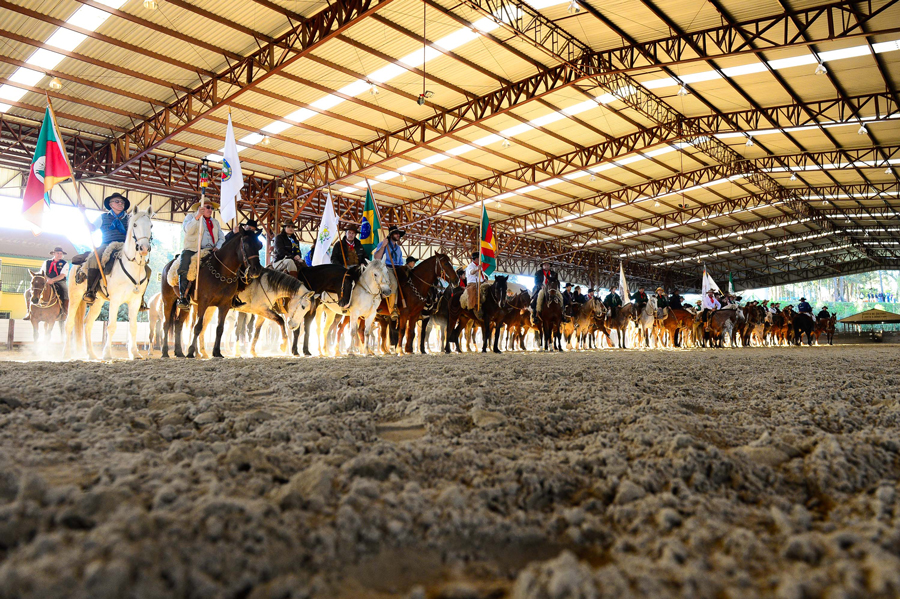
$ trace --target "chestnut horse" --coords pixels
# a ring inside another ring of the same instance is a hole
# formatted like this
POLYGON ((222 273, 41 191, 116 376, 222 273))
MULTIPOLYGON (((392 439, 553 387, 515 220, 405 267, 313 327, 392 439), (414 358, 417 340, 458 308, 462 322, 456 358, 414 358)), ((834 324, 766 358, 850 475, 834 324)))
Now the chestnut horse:
MULTIPOLYGON (((28 270, 31 280, 31 287, 26 293, 26 301, 30 300, 31 307, 30 318, 33 329, 33 340, 37 342, 40 334, 41 324, 45 325, 46 340, 49 341, 54 325, 59 323, 60 333, 64 335, 63 327, 66 315, 58 292, 54 284, 46 284, 47 276, 39 272, 28 270)), ((64 280, 61 284, 65 284, 64 280)))

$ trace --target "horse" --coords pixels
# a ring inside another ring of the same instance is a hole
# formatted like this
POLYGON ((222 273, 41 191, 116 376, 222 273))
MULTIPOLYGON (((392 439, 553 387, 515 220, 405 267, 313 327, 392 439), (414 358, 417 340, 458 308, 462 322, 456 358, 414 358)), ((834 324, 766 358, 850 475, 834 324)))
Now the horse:
POLYGON ((162 302, 162 295, 160 291, 152 296, 147 304, 149 311, 148 317, 149 323, 149 334, 148 351, 157 348, 161 341, 164 317, 162 311, 163 307, 162 302))
POLYGON ((433 330, 438 330, 439 347, 443 350, 447 342, 449 313, 450 303, 455 290, 461 289, 448 286, 437 292, 434 307, 430 310, 424 310, 423 313, 428 312, 427 316, 423 316, 421 333, 420 338, 420 353, 424 355, 429 345, 428 341, 433 330))
POLYGON ((49 341, 54 326, 59 323, 60 333, 63 334, 66 313, 55 284, 47 284, 48 277, 43 273, 28 270, 31 280, 30 289, 26 291, 26 302, 31 303, 30 321, 33 328, 33 341, 38 342, 42 323, 44 325, 45 339, 49 341))
MULTIPOLYGON (((621 350, 627 348, 626 335, 629 325, 634 316, 634 305, 630 302, 620 307, 614 317, 611 311, 607 313, 604 322, 605 329, 609 331, 616 330, 617 334, 618 345, 621 350)), ((607 331, 606 335, 609 341, 609 334, 607 331)), ((611 339, 610 344, 612 345, 611 339)))
POLYGON ((606 308, 598 297, 592 297, 582 304, 573 304, 574 322, 576 341, 576 348, 581 349, 586 349, 593 348, 594 344, 593 331, 597 319, 602 319, 606 313, 606 308))
MULTIPOLYGON (((297 278, 304 283, 306 287, 318 295, 325 292, 339 293, 342 301, 345 305, 350 301, 353 285, 359 278, 362 266, 357 265, 347 268, 340 265, 326 264, 305 268, 301 268, 294 272, 283 270, 287 262, 283 260, 273 269, 297 278)), ((303 355, 312 356, 308 346, 310 331, 320 304, 319 299, 314 299, 311 306, 304 319, 303 333, 303 355)), ((301 329, 297 328, 294 332, 292 347, 292 355, 299 355, 297 347, 301 329)))
MULTIPOLYGON (((412 354, 414 346, 415 324, 428 304, 428 294, 439 278, 449 282, 455 282, 459 279, 447 254, 437 253, 417 264, 413 269, 401 267, 396 268, 398 291, 400 298, 399 314, 396 325, 395 332, 397 340, 396 344, 401 353, 412 354)), ((390 353, 387 341, 389 329, 387 322, 390 316, 386 301, 382 301, 378 310, 379 317, 382 322, 382 349, 385 354, 390 353)))
POLYGON ((833 345, 833 338, 836 327, 837 315, 835 314, 830 316, 830 318, 816 318, 816 326, 812 333, 815 337, 817 345, 820 337, 823 333, 826 335, 826 340, 829 345, 833 345))
POLYGON ((481 304, 482 317, 480 321, 483 340, 482 353, 486 353, 492 331, 494 332, 493 353, 501 353, 498 344, 503 325, 503 320, 506 314, 507 302, 507 288, 508 276, 498 275, 493 281, 483 283, 480 290, 483 296, 481 304))
POLYGON ((806 333, 807 342, 808 346, 812 346, 813 338, 813 330, 816 324, 813 315, 808 313, 798 313, 793 320, 794 341, 796 345, 802 345, 802 335, 806 333))
POLYGON ((666 311, 664 318, 658 319, 656 325, 657 341, 657 345, 667 346, 664 337, 667 335, 672 347, 679 347, 684 344, 683 331, 692 329, 694 317, 691 313, 683 308, 673 308, 669 307, 666 311))
POLYGON ((738 319, 738 311, 736 306, 721 309, 709 314, 704 332, 709 334, 701 337, 704 347, 707 337, 712 347, 723 347, 725 338, 731 339, 731 334, 738 319))
MULTIPOLYGON (((209 308, 218 308, 218 321, 212 357, 222 358, 221 345, 225 321, 241 281, 248 283, 262 274, 262 268, 258 255, 263 246, 254 232, 242 230, 218 249, 214 249, 203 259, 198 255, 193 259, 200 259, 195 280, 191 282, 187 292, 189 296, 199 283, 199 288, 195 304, 198 317, 193 330, 193 338, 186 357, 193 358, 197 355, 198 340, 204 328, 204 322, 209 308)), ((179 310, 176 303, 177 294, 168 281, 168 272, 174 265, 174 259, 163 268, 162 286, 165 320, 163 332, 162 357, 168 358, 168 338, 174 328, 175 357, 184 357, 181 340, 182 326, 188 315, 189 310, 179 310)))
MULTIPOLYGON (((361 270, 358 280, 352 290, 349 305, 345 308, 340 307, 337 293, 325 292, 321 294, 321 304, 325 313, 325 322, 319 337, 320 355, 325 355, 325 343, 336 315, 349 316, 351 341, 349 351, 354 354, 358 342, 359 350, 368 352, 364 339, 364 335, 360 334, 359 321, 364 320, 363 332, 371 328, 379 306, 384 296, 390 295, 391 291, 388 270, 383 260, 372 260, 361 270)), ((332 352, 337 353, 339 343, 336 339, 332 352)))
POLYGON ((650 336, 656 321, 658 308, 657 299, 655 295, 650 295, 647 301, 635 315, 636 328, 639 341, 643 342, 646 348, 650 348, 650 336))
POLYGON ((562 350, 561 341, 561 325, 563 318, 563 304, 562 295, 559 290, 557 281, 544 285, 539 294, 537 302, 537 313, 540 320, 541 345, 545 351, 562 350))
POLYGON ((507 332, 507 341, 506 346, 507 350, 514 349, 517 342, 521 350, 525 351, 525 336, 526 332, 530 327, 530 295, 527 290, 522 290, 507 301, 508 309, 504 317, 502 324, 506 326, 507 332))
POLYGON ((96 359, 91 334, 92 328, 103 306, 105 299, 109 301, 109 320, 107 326, 107 339, 103 349, 103 359, 112 359, 112 342, 117 326, 117 315, 120 304, 128 304, 129 322, 128 359, 142 358, 137 345, 137 320, 143 296, 149 282, 148 255, 151 249, 153 208, 141 212, 136 205, 131 212, 125 240, 117 255, 108 248, 109 260, 115 260, 110 273, 106 277, 106 286, 101 286, 95 300, 88 311, 83 299, 87 286, 86 280, 79 281, 79 276, 70 277, 68 284, 70 303, 63 353, 64 358, 70 357, 73 338, 80 347, 84 334, 89 358, 96 359))

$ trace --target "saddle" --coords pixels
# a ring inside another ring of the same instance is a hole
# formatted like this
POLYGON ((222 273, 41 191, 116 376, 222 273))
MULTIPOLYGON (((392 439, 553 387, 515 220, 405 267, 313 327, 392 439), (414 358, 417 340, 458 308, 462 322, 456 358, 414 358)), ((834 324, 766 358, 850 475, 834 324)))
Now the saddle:
MULTIPOLYGON (((543 288, 539 290, 536 305, 536 311, 538 314, 543 311, 544 302, 549 300, 545 300, 546 296, 545 289, 543 288)), ((557 299, 552 301, 554 303, 562 303, 561 293, 557 293, 556 297, 557 299)))
MULTIPOLYGON (((79 269, 76 273, 76 282, 81 282, 86 278, 88 269, 98 269, 96 257, 94 251, 90 251, 74 256, 70 263, 74 265, 79 265, 79 269)), ((106 275, 111 274, 112 268, 119 253, 124 246, 124 242, 112 242, 105 248, 103 253, 100 258, 103 270, 106 275)))
MULTIPOLYGON (((199 254, 194 255, 188 270, 187 277, 190 282, 196 280, 199 267, 200 261, 208 256, 212 250, 210 249, 202 249, 199 254)), ((167 273, 167 283, 174 289, 178 290, 178 268, 180 267, 182 256, 180 255, 174 259, 167 273)))
MULTIPOLYGON (((480 299, 482 306, 485 302, 486 296, 492 285, 492 281, 482 282, 479 288, 480 299)), ((470 294, 464 292, 460 298, 460 308, 467 310, 476 310, 478 306, 468 306, 468 295, 470 294)))

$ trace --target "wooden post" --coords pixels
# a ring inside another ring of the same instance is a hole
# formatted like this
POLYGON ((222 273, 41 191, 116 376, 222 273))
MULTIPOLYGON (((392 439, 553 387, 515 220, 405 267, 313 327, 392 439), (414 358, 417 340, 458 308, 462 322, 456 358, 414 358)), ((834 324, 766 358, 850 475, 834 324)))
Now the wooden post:
POLYGON ((11 351, 14 347, 14 339, 15 335, 14 331, 15 327, 15 319, 9 319, 9 322, 7 338, 7 349, 11 351))

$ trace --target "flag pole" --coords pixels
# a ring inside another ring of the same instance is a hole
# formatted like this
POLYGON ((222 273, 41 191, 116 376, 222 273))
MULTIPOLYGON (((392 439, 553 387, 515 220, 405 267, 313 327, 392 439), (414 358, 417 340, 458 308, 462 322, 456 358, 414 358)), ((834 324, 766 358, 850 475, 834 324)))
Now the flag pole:
MULTIPOLYGON (((45 89, 45 93, 52 121, 51 124, 53 126, 56 137, 63 146, 63 155, 67 163, 69 170, 72 175, 72 181, 75 188, 77 207, 81 213, 89 233, 93 232, 91 228, 85 212, 85 207, 81 198, 79 181, 75 178, 75 174, 68 157, 63 141, 56 124, 56 119, 49 93, 45 89)), ((103 284, 108 293, 109 287, 99 254, 93 241, 93 237, 89 234, 89 240, 92 252, 97 262, 103 284)))
MULTIPOLYGON (((200 256, 202 241, 203 229, 201 221, 195 217, 198 227, 198 238, 196 256, 198 262, 198 266, 193 293, 193 299, 197 303, 200 275, 200 256)), ((208 184, 208 163, 205 158, 201 166, 201 191, 200 206, 201 210, 205 200, 206 191, 208 184)), ((198 314, 198 319, 202 316, 198 314)), ((229 113, 230 115, 230 106, 229 113)))
MULTIPOLYGON (((346 255, 344 251, 343 239, 340 238, 340 232, 342 231, 338 230, 339 235, 337 238, 337 242, 340 246, 342 256, 342 260, 345 268, 347 264, 346 259, 346 255)), ((330 185, 330 181, 327 185, 329 197, 332 197, 330 185)), ((338 222, 339 225, 339 219, 338 222)))
POLYGON ((482 210, 477 241, 478 253, 478 273, 477 284, 476 311, 480 311, 480 296, 481 280, 483 271, 482 264, 481 239, 482 234, 481 229, 483 226, 484 213, 485 209, 484 200, 484 196, 482 196, 481 206, 482 210))

